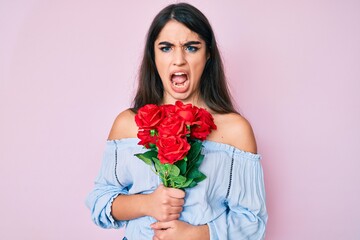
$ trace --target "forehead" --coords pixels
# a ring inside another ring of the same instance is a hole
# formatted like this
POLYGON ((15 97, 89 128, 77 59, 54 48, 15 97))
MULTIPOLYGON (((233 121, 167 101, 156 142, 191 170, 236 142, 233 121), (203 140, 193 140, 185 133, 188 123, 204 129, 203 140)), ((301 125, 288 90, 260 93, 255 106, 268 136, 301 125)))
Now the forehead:
POLYGON ((174 20, 170 20, 163 28, 160 32, 155 42, 167 41, 177 43, 177 42, 182 43, 190 41, 202 41, 198 34, 192 31, 183 24, 178 22, 174 20))

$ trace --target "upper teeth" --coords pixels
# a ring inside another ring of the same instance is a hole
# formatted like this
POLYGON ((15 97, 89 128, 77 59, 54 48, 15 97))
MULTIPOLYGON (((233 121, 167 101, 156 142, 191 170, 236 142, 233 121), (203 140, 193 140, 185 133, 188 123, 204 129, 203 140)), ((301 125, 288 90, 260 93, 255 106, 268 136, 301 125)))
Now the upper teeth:
POLYGON ((178 72, 173 74, 179 76, 180 75, 184 75, 186 73, 178 72))

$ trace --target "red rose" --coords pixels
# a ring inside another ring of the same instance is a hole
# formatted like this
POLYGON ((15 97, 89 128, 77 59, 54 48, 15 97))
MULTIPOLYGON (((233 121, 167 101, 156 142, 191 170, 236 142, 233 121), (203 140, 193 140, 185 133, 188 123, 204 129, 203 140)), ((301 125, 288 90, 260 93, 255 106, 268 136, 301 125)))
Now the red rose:
POLYGON ((173 135, 176 136, 184 136, 190 133, 185 124, 185 123, 184 119, 176 115, 170 117, 168 117, 163 120, 160 124, 158 128, 158 130, 159 136, 164 137, 173 135))
POLYGON ((191 130, 190 137, 192 138, 196 138, 202 141, 204 141, 211 132, 212 130, 216 130, 217 128, 214 122, 214 120, 211 114, 204 109, 199 109, 195 118, 196 123, 192 127, 191 125, 191 130))
POLYGON ((151 130, 145 129, 138 131, 137 136, 140 140, 140 143, 139 141, 138 145, 142 145, 146 147, 146 148, 150 148, 150 144, 154 144, 155 145, 157 138, 158 137, 154 134, 152 137, 151 130))
POLYGON ((213 117, 207 110, 200 108, 198 112, 196 117, 196 121, 201 121, 201 122, 206 124, 210 126, 210 129, 215 130, 217 129, 217 126, 215 125, 213 117))
POLYGON ((135 121, 138 127, 142 129, 153 129, 160 123, 164 116, 163 111, 161 108, 156 105, 152 104, 147 104, 139 109, 138 112, 135 117, 135 121))
POLYGON ((166 117, 170 117, 174 115, 175 113, 175 105, 167 104, 163 105, 162 105, 159 107, 163 110, 164 114, 165 119, 166 117))
POLYGON ((202 124, 200 125, 195 125, 191 128, 191 132, 190 137, 193 138, 198 139, 202 141, 206 140, 207 136, 211 133, 210 128, 207 124, 202 124))
POLYGON ((187 126, 188 125, 198 124, 200 123, 196 122, 195 117, 196 116, 199 109, 195 106, 193 106, 190 104, 184 104, 180 101, 176 101, 175 106, 176 106, 176 110, 175 108, 176 113, 184 119, 187 126))
POLYGON ((171 136, 167 137, 159 137, 159 138, 156 144, 158 148, 158 157, 161 163, 163 164, 170 163, 168 164, 173 164, 178 161, 183 159, 187 154, 190 149, 190 145, 187 141, 186 138, 182 138, 178 136, 171 136))

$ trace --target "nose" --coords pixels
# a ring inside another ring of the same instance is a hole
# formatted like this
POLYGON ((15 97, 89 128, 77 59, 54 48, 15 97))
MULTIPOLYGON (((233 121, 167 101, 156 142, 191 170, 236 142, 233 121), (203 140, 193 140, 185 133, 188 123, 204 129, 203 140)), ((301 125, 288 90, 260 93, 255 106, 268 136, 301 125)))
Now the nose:
POLYGON ((173 65, 180 66, 185 64, 186 62, 186 61, 183 50, 182 49, 178 49, 174 51, 173 61, 173 65))

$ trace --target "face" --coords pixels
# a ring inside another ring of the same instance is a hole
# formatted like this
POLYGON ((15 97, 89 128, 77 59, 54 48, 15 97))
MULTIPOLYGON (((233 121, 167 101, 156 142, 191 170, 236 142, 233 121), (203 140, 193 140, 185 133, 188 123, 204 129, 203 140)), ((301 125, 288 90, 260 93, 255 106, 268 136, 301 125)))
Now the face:
POLYGON ((156 66, 164 87, 164 95, 163 104, 173 104, 176 100, 180 100, 186 103, 190 103, 198 105, 202 102, 199 92, 200 79, 204 69, 207 59, 206 43, 199 37, 197 33, 193 32, 184 25, 174 20, 170 20, 162 29, 154 43, 155 61, 156 66))

